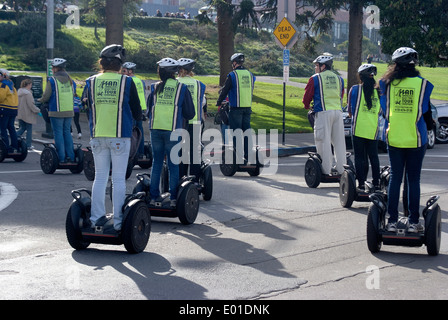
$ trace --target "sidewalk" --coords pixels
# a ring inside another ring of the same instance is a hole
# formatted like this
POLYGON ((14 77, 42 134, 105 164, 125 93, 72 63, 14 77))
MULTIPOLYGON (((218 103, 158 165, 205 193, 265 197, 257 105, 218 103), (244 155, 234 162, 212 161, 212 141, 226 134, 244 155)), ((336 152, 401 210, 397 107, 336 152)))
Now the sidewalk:
MULTIPOLYGON (((282 133, 278 132, 278 143, 270 143, 269 148, 272 149, 276 147, 278 148, 278 156, 281 157, 301 154, 305 154, 310 151, 315 151, 314 137, 313 133, 303 133, 285 134, 285 144, 282 143, 282 133)), ((81 143, 83 147, 89 146, 90 132, 86 113, 80 113, 80 123, 82 135, 81 139, 77 139, 77 131, 73 121, 72 120, 73 138, 73 143, 81 143)), ((46 127, 45 122, 42 117, 39 117, 36 124, 33 127, 33 145, 47 143, 54 142, 54 140, 41 135, 46 133, 46 127)), ((213 118, 209 117, 206 121, 205 129, 211 128, 215 128, 219 130, 219 127, 213 123, 213 118)), ((149 141, 149 130, 148 123, 146 120, 143 124, 145 141, 149 141)))

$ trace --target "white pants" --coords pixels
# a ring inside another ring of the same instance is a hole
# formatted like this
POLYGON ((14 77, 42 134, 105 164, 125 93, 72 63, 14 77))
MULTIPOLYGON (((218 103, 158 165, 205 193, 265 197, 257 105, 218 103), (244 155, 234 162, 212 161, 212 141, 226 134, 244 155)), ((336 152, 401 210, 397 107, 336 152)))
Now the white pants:
POLYGON ((321 157, 323 174, 330 174, 333 161, 333 156, 331 148, 333 144, 336 161, 336 169, 341 175, 344 170, 344 164, 346 164, 346 150, 343 119, 342 112, 338 110, 329 110, 315 113, 314 135, 317 152, 321 157))
POLYGON ((94 223, 100 218, 106 214, 105 201, 107 184, 109 176, 111 162, 112 164, 112 180, 113 190, 112 199, 114 219, 114 228, 121 231, 122 217, 122 207, 124 203, 126 195, 126 173, 130 149, 130 138, 101 138, 95 138, 90 141, 94 158, 95 168, 95 179, 93 183, 92 190, 91 217, 91 222, 94 223))

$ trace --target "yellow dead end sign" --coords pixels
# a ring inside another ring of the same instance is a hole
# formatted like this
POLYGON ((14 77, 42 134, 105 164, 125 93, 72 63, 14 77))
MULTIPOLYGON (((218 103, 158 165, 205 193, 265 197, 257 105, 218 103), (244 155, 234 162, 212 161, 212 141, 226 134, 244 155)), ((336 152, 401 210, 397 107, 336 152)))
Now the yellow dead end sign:
POLYGON ((296 34, 296 29, 293 23, 292 23, 285 17, 284 17, 279 24, 278 24, 273 33, 282 46, 285 47, 289 44, 290 45, 291 45, 290 41, 294 39, 296 40, 298 38, 293 36, 297 35, 296 34))

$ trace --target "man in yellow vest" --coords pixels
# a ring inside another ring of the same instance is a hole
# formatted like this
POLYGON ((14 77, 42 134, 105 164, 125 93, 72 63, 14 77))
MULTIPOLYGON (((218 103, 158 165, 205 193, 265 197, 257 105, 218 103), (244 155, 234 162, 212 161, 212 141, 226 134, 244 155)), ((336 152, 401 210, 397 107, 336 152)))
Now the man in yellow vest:
POLYGON ((16 89, 13 83, 9 78, 9 71, 5 69, 0 69, 0 122, 1 136, 4 143, 9 154, 13 154, 18 153, 18 141, 17 136, 14 125, 15 119, 18 113, 18 94, 16 89), (9 141, 11 138, 11 144, 9 141))
MULTIPOLYGON (((189 174, 196 177, 198 181, 200 172, 202 144, 201 141, 201 126, 204 114, 205 98, 205 92, 206 86, 200 81, 193 78, 194 74, 193 70, 196 64, 195 60, 187 58, 182 58, 178 60, 179 64, 178 81, 186 85, 191 94, 196 112, 194 118, 189 121, 187 129, 189 134, 190 170, 189 174)), ((188 175, 188 164, 183 164, 181 167, 181 175, 188 175)))
POLYGON ((311 102, 314 101, 313 107, 315 112, 314 135, 317 152, 321 156, 323 174, 330 175, 332 166, 332 150, 331 146, 333 145, 336 159, 336 169, 338 174, 342 174, 344 170, 344 165, 346 162, 346 152, 344 128, 342 113, 342 101, 344 93, 344 84, 343 79, 332 71, 333 57, 331 54, 324 54, 317 57, 313 62, 315 66, 315 74, 309 80, 305 88, 305 93, 302 100, 305 109, 310 109, 311 102))
POLYGON ((135 84, 138 94, 142 111, 142 120, 136 121, 136 125, 140 130, 142 134, 141 140, 137 151, 139 159, 144 156, 144 132, 142 124, 142 121, 146 120, 147 107, 146 106, 145 86, 144 82, 135 75, 136 64, 132 62, 125 62, 122 66, 121 73, 130 77, 131 77, 135 84))
POLYGON ((75 156, 73 144, 73 140, 71 134, 71 123, 74 116, 74 94, 76 91, 76 84, 67 73, 65 69, 67 60, 60 58, 54 58, 51 64, 52 68, 53 76, 48 78, 47 85, 41 101, 43 103, 49 102, 48 116, 49 116, 54 135, 55 145, 60 163, 67 163, 75 161, 75 156))

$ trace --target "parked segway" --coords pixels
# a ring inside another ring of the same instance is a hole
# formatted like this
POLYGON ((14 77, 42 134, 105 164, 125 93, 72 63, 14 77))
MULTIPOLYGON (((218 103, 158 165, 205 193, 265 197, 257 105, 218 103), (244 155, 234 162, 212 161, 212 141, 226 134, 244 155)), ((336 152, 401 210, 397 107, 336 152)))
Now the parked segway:
POLYGON ((8 151, 6 145, 2 139, 0 137, 0 162, 3 162, 5 158, 11 158, 15 161, 17 162, 21 162, 26 159, 28 152, 27 146, 25 140, 20 137, 18 137, 18 148, 17 152, 12 153, 8 153, 8 151))
POLYGON ((74 144, 75 162, 61 163, 58 157, 56 148, 53 143, 44 143, 44 149, 41 154, 40 159, 40 163, 42 171, 46 174, 52 174, 58 169, 69 169, 73 173, 78 173, 82 172, 83 168, 84 151, 82 149, 80 144, 74 144))
POLYGON ((440 249, 441 237, 441 210, 439 206, 436 202, 440 197, 437 195, 431 196, 427 202, 422 214, 424 219, 424 231, 417 233, 409 233, 407 230, 409 224, 408 217, 403 216, 399 217, 395 233, 386 231, 387 194, 380 192, 375 192, 370 195, 371 203, 368 210, 367 223, 367 242, 368 248, 372 253, 376 253, 380 251, 382 244, 387 245, 393 245, 415 247, 426 245, 428 254, 433 256, 438 255, 440 249))
POLYGON ((233 176, 237 172, 247 172, 251 176, 257 176, 259 175, 264 162, 262 158, 259 145, 252 150, 256 153, 256 163, 251 163, 244 161, 246 163, 237 163, 236 158, 236 152, 233 146, 223 145, 223 153, 222 162, 220 166, 221 173, 226 176, 233 176), (230 153, 232 154, 226 157, 230 153), (228 162, 231 158, 230 163, 228 162))
POLYGON ((145 201, 150 211, 151 216, 168 217, 178 217, 181 223, 187 225, 194 223, 198 215, 199 203, 199 197, 198 190, 191 177, 184 176, 180 180, 177 196, 177 204, 175 208, 170 207, 170 192, 163 192, 154 205, 150 205, 150 175, 146 173, 142 174, 137 174, 137 183, 133 190, 133 194, 144 192, 145 194, 145 201))
MULTIPOLYGON (((315 152, 308 152, 309 157, 305 164, 305 168, 304 173, 306 184, 311 188, 317 188, 320 183, 336 183, 340 182, 341 176, 333 167, 331 174, 325 176, 322 172, 322 162, 321 158, 319 154, 315 152)), ((346 154, 347 160, 347 167, 354 168, 353 162, 351 160, 351 153, 347 152, 346 154)))
POLYGON ((129 253, 137 253, 141 252, 145 249, 149 239, 151 228, 151 222, 150 213, 144 199, 146 193, 140 193, 129 195, 126 199, 123 209, 123 217, 122 230, 119 232, 115 231, 113 221, 113 214, 108 214, 97 221, 94 228, 91 225, 90 219, 91 199, 91 194, 89 190, 85 189, 78 189, 71 192, 74 199, 67 214, 66 223, 66 233, 69 244, 76 250, 82 250, 87 248, 91 243, 95 243, 115 245, 124 245, 126 249, 129 253), (81 196, 84 191, 88 196, 81 196))
MULTIPOLYGON (((366 186, 364 190, 362 190, 356 187, 356 176, 355 169, 349 165, 345 165, 345 169, 340 179, 339 194, 339 198, 340 202, 343 207, 350 208, 354 201, 361 202, 370 202, 369 196, 371 192, 370 188, 366 186)), ((379 190, 387 194, 387 189, 389 180, 390 168, 389 166, 385 166, 380 169, 380 177, 379 190)))

